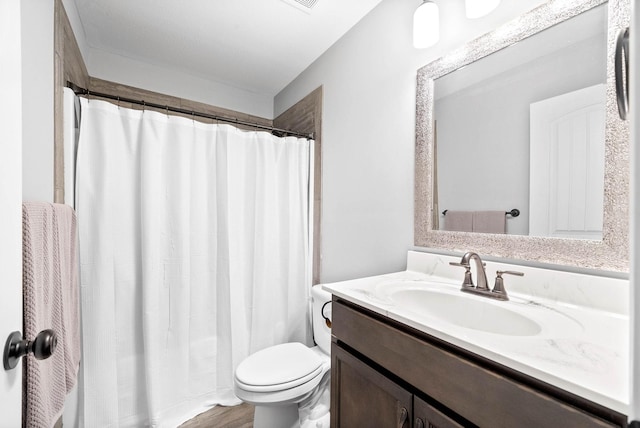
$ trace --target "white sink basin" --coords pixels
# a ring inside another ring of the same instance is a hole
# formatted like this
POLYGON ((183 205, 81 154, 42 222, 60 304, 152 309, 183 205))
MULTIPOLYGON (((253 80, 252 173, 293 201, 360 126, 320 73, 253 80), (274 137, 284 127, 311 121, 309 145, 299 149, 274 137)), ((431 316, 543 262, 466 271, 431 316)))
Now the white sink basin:
POLYGON ((406 311, 424 318, 434 319, 466 329, 506 336, 534 336, 542 334, 547 326, 560 327, 574 333, 582 330, 581 325, 571 318, 557 311, 529 302, 498 301, 490 298, 466 293, 448 285, 418 281, 394 281, 394 282, 378 284, 374 296, 402 312, 406 311))
POLYGON ((483 301, 471 298, 461 292, 457 295, 427 290, 410 289, 397 291, 390 296, 394 303, 413 312, 426 312, 433 316, 461 327, 503 335, 520 336, 530 336, 539 334, 542 329, 538 323, 531 319, 518 313, 487 301, 483 301))

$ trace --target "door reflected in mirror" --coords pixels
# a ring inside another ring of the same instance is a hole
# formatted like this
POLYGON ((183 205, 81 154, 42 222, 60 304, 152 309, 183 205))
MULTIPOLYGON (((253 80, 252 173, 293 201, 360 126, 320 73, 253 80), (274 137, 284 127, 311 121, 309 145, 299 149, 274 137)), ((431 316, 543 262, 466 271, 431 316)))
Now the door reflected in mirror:
POLYGON ((468 222, 459 220, 468 214, 495 224, 491 216, 503 212, 505 217, 491 233, 602 240, 603 212, 607 63, 607 3, 580 14, 434 80, 434 165, 433 229, 474 232, 468 222), (519 210, 519 217, 508 214, 513 209, 519 210))

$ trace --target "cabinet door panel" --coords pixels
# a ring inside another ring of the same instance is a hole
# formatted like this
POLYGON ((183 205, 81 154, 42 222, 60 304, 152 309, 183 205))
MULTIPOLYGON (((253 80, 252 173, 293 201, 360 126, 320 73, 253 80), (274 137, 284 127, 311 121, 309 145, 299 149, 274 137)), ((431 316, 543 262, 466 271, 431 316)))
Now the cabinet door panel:
POLYGON ((412 394, 378 372, 332 343, 332 356, 331 427, 336 428, 369 427, 367 428, 410 428, 412 415, 412 394))

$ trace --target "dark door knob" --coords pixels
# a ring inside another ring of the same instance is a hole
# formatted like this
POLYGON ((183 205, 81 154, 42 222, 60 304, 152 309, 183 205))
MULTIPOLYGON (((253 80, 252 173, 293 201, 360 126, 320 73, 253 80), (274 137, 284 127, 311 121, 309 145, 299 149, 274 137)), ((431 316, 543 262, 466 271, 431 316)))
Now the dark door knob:
POLYGON ((10 370, 15 368, 22 357, 32 353, 36 359, 40 360, 48 358, 53 354, 57 345, 57 337, 54 331, 49 328, 40 332, 33 341, 23 340, 20 332, 16 331, 10 334, 5 345, 3 357, 4 370, 10 370))
POLYGON ((48 329, 40 332, 32 343, 32 351, 36 359, 40 360, 49 358, 54 352, 57 346, 57 337, 54 331, 50 329, 48 329))

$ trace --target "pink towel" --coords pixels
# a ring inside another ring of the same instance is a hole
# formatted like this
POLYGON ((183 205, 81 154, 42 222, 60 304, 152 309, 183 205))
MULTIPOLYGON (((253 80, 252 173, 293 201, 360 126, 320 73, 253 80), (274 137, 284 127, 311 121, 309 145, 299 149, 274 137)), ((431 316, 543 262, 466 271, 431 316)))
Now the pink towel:
POLYGON ((472 232, 473 224, 473 212, 469 211, 457 211, 447 210, 445 215, 444 230, 451 231, 455 231, 472 232))
POLYGON ((66 395, 76 383, 80 357, 80 340, 77 259, 76 246, 77 238, 75 212, 69 207, 64 205, 26 201, 23 205, 23 281, 24 337, 32 341, 41 330, 52 328, 57 335, 58 345, 53 355, 48 359, 38 361, 31 355, 23 359, 23 426, 31 428, 52 428, 63 410, 66 395))
POLYGON ((484 233, 502 234, 506 233, 506 216, 505 211, 475 211, 473 214, 473 232, 484 233))

